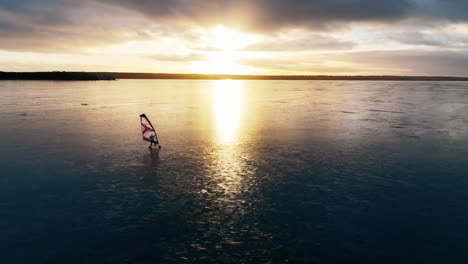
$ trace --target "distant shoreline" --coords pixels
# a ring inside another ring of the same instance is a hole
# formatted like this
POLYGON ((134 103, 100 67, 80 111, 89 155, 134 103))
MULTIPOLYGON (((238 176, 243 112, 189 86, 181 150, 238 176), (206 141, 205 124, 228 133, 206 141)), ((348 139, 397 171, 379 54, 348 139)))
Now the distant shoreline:
POLYGON ((42 80, 73 81, 86 81, 109 80, 115 80, 116 78, 112 75, 107 73, 89 72, 67 72, 63 71, 43 72, 0 72, 0 80, 42 80))
POLYGON ((201 80, 220 80, 224 79, 243 80, 336 80, 359 81, 468 81, 468 77, 434 76, 400 76, 384 75, 380 76, 374 75, 338 76, 330 75, 237 75, 215 74, 182 74, 160 73, 136 73, 114 72, 73 72, 56 71, 52 72, 0 72, 0 80, 47 80, 70 81, 99 80, 134 79, 178 79, 201 80))

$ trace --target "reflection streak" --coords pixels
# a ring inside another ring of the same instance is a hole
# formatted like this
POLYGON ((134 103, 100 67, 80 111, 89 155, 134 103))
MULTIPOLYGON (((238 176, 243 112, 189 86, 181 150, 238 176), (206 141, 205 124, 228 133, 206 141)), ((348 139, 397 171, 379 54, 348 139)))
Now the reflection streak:
POLYGON ((227 145, 231 145, 237 141, 238 136, 243 107, 243 89, 241 81, 233 80, 220 80, 215 82, 212 92, 213 106, 213 110, 215 118, 217 138, 219 144, 227 145))

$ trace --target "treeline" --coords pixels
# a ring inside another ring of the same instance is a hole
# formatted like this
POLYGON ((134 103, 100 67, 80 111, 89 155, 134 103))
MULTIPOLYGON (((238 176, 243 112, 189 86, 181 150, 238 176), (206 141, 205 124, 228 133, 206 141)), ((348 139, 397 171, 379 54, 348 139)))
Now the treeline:
POLYGON ((0 72, 0 80, 80 80, 104 80, 127 79, 181 79, 204 80, 220 80, 224 79, 243 80, 338 80, 361 81, 468 81, 468 77, 427 76, 375 76, 344 76, 322 75, 236 75, 214 74, 182 74, 160 73, 137 73, 115 72, 73 72, 56 71, 52 72, 0 72))
POLYGON ((115 80, 116 78, 112 75, 107 73, 85 72, 73 72, 55 71, 53 72, 0 72, 0 80, 49 80, 72 81, 99 80, 115 80))
POLYGON ((244 80, 350 80, 350 81, 354 80, 385 81, 468 81, 468 77, 457 77, 435 76, 342 76, 320 75, 222 75, 218 74, 214 75, 208 74, 180 74, 158 73, 128 73, 112 72, 111 75, 118 79, 184 79, 207 80, 219 80, 223 79, 244 80))

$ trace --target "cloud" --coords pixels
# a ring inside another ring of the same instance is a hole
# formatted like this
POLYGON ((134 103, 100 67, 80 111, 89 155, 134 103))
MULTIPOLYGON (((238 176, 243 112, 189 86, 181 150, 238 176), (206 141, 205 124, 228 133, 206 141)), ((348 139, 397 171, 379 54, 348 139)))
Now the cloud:
POLYGON ((468 52, 444 51, 425 51, 401 50, 399 51, 367 51, 363 52, 355 51, 335 53, 307 54, 285 54, 282 56, 273 56, 261 58, 245 59, 240 62, 242 63, 257 68, 265 72, 273 72, 277 74, 355 74, 364 75, 368 74, 373 75, 423 75, 458 76, 468 76, 468 52))
POLYGON ((402 73, 414 75, 445 75, 468 76, 468 56, 466 51, 423 51, 406 50, 402 51, 381 51, 359 52, 354 52, 340 55, 341 59, 350 62, 358 64, 363 68, 370 68, 374 67, 378 69, 386 69, 390 72, 398 73, 402 73))
POLYGON ((426 51, 404 50, 402 51, 381 51, 359 52, 354 52, 340 55, 340 59, 356 64, 360 68, 370 69, 374 68, 385 74, 429 75, 468 76, 468 56, 466 52, 454 51, 438 51, 430 50, 426 51))
POLYGON ((210 59, 205 55, 196 53, 192 53, 190 54, 183 55, 173 54, 156 54, 148 56, 145 56, 148 58, 159 61, 183 62, 187 62, 202 61, 210 59))
MULTIPOLYGON (((429 23, 424 25, 413 24, 409 25, 404 22, 390 25, 373 25, 369 27, 359 27, 355 33, 367 36, 361 39, 357 38, 352 38, 353 34, 349 32, 342 32, 347 35, 344 39, 352 39, 360 44, 367 45, 373 45, 374 49, 382 49, 385 47, 390 47, 395 48, 395 45, 399 45, 398 49, 407 48, 419 49, 424 48, 440 49, 456 49, 468 47, 468 23, 442 23, 437 24, 433 23, 429 23), (382 43, 386 44, 384 47, 382 43)), ((339 33, 334 34, 339 36, 339 33)))
POLYGON ((135 14, 125 10, 106 5, 90 0, 77 1, 65 0, 47 0, 41 1, 25 0, 20 2, 16 1, 0 0, 0 49, 6 50, 50 52, 80 52, 89 47, 106 45, 121 41, 127 41, 131 38, 137 39, 146 37, 141 26, 141 19, 134 16, 135 14))
POLYGON ((323 50, 334 50, 351 49, 354 45, 351 41, 341 40, 335 37, 330 36, 323 34, 302 32, 298 34, 291 33, 287 34, 270 36, 265 38, 261 41, 245 47, 244 50, 251 51, 278 51, 282 52, 287 51, 300 51, 323 50))
MULTIPOLYGON (((251 49, 321 49, 330 44, 330 48, 348 48, 353 44, 348 41, 329 40, 319 35, 309 35, 310 39, 305 38, 296 40, 278 39, 277 33, 290 28, 303 28, 316 32, 335 31, 353 22, 378 22, 390 24, 407 19, 422 19, 468 21, 468 7, 463 0, 397 0, 387 1, 365 0, 227 0, 84 0, 79 1, 67 0, 0 0, 0 49, 15 50, 28 50, 46 52, 80 51, 88 46, 101 46, 134 40, 155 37, 154 26, 158 34, 174 35, 179 38, 186 39, 192 37, 180 32, 180 28, 193 26, 206 27, 220 24, 268 35, 270 39, 269 43, 258 44, 251 49)), ((401 42, 410 43, 418 40, 409 36, 400 36, 401 42)), ((433 45, 440 44, 426 38, 425 43, 433 45)))
POLYGON ((250 61, 250 63, 245 65, 257 67, 260 73, 268 74, 291 75, 331 75, 335 74, 340 75, 358 75, 363 73, 363 69, 357 68, 351 65, 328 65, 324 63, 319 62, 315 62, 291 63, 291 61, 273 61, 269 59, 250 61))
MULTIPOLYGON (((75 2, 64 0, 44 0, 40 1, 28 0, 19 1, 5 0, 0 0, 0 11, 4 17, 4 15, 8 15, 13 16, 18 19, 26 20, 26 23, 22 23, 24 25, 32 23, 42 25, 46 25, 67 24, 71 21, 69 15, 72 10, 78 8, 77 2, 75 2)), ((22 21, 16 21, 18 24, 22 21)), ((88 3, 86 0, 83 3, 88 3)))
POLYGON ((215 49, 212 45, 209 33, 214 26, 221 24, 234 30, 254 32, 259 41, 239 50, 240 57, 258 53, 272 56, 264 59, 252 58, 245 61, 247 65, 278 72, 357 73, 362 69, 369 73, 461 75, 466 76, 468 40, 468 6, 465 0, 395 0, 389 1, 367 0, 142 0, 0 0, 0 50, 28 52, 75 54, 83 53, 96 54, 117 57, 133 49, 133 53, 155 64, 172 61, 181 64, 194 61, 206 60, 215 49))
POLYGON ((468 21, 468 6, 466 0, 410 0, 416 8, 413 12, 415 16, 420 15, 418 16, 437 18, 446 20, 457 21, 468 21))
POLYGON ((101 2, 120 6, 137 11, 157 21, 173 20, 184 21, 204 25, 216 23, 234 27, 243 27, 255 31, 276 30, 280 28, 297 27, 305 27, 315 29, 329 28, 337 25, 355 22, 391 22, 411 18, 462 21, 468 21, 468 7, 465 0, 397 0, 387 1, 365 0, 258 0, 168 0, 152 1, 142 0, 95 0, 101 2))
POLYGON ((149 17, 161 21, 174 18, 200 24, 223 24, 228 26, 249 28, 255 30, 275 29, 285 27, 305 26, 315 28, 320 28, 330 23, 339 22, 370 21, 389 21, 404 18, 415 5, 408 0, 377 1, 373 0, 260 0, 253 1, 249 0, 166 0, 158 1, 136 0, 99 0, 102 2, 116 4, 129 9, 136 10, 149 17))
POLYGON ((437 46, 448 46, 449 44, 448 42, 440 39, 435 36, 427 34, 417 31, 409 31, 407 32, 401 32, 396 34, 390 35, 388 35, 389 39, 398 41, 400 43, 414 45, 437 46))

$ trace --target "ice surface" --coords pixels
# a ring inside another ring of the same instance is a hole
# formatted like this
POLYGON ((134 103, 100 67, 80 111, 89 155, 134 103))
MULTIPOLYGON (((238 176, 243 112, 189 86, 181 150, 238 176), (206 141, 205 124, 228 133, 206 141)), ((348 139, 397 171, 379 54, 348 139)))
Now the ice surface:
POLYGON ((460 82, 266 81, 119 80, 94 82, 0 81, 0 250, 2 263, 465 263, 468 259, 468 84, 460 82), (150 152, 141 138, 139 118, 144 112, 157 128, 162 150, 150 152))

